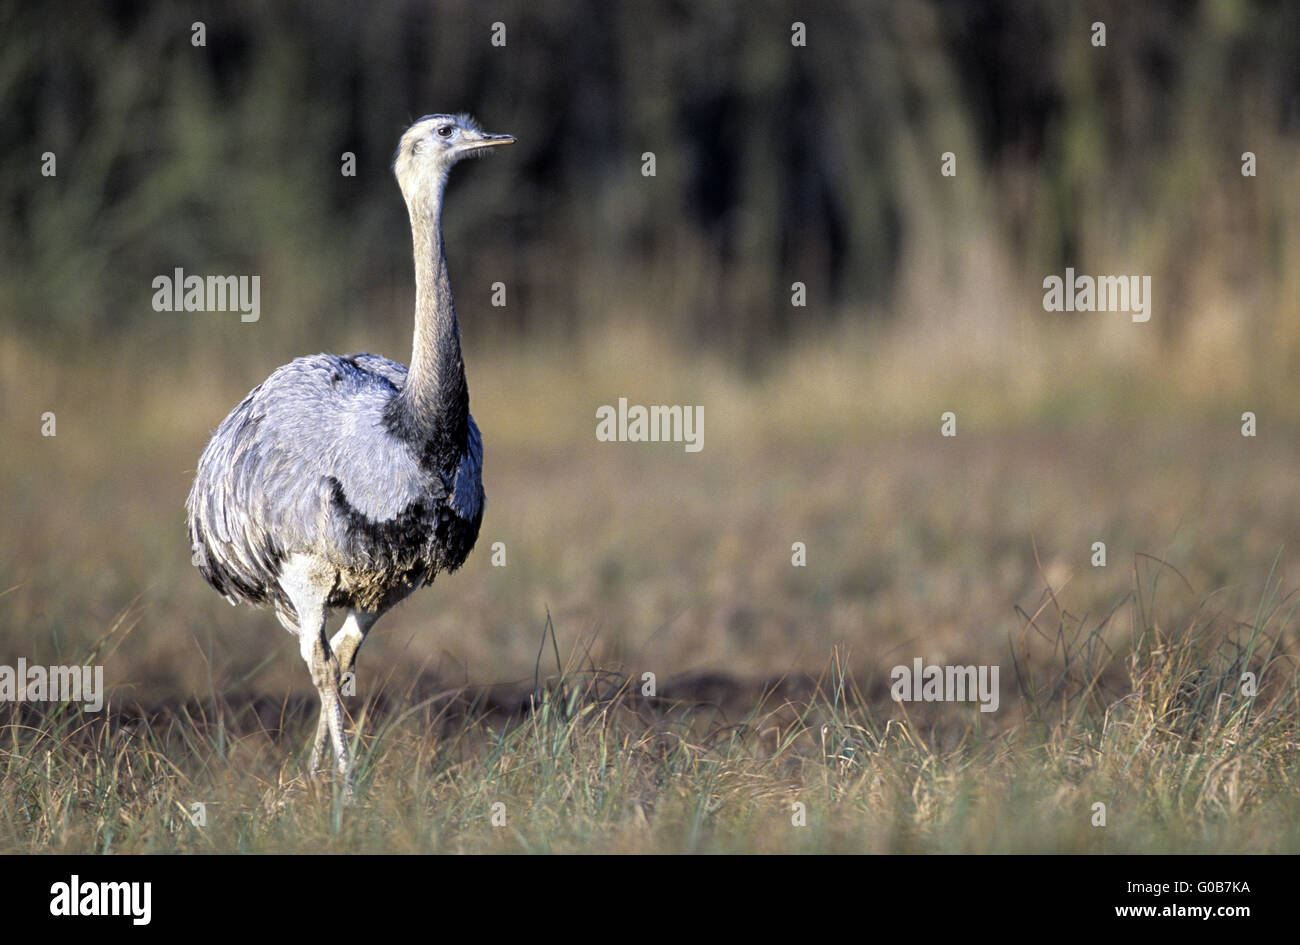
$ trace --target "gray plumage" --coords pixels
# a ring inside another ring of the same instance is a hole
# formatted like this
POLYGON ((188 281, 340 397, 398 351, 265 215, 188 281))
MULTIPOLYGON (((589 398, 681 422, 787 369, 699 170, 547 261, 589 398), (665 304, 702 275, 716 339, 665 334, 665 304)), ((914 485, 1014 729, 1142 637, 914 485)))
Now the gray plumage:
POLYGON ((202 453, 187 506, 193 560, 205 579, 231 602, 272 605, 282 623, 295 634, 323 703, 310 763, 316 774, 328 737, 349 794, 352 788, 350 758, 344 733, 339 687, 370 627, 386 610, 441 572, 458 569, 474 545, 483 516, 482 440, 469 408, 456 314, 448 277, 440 224, 442 197, 448 172, 459 159, 514 140, 510 135, 485 135, 468 116, 431 115, 419 120, 404 133, 393 164, 412 225, 417 291, 411 368, 368 353, 345 357, 323 354, 300 358, 276 370, 225 418, 202 453), (325 621, 332 608, 347 608, 344 624, 332 639, 325 636, 325 621))

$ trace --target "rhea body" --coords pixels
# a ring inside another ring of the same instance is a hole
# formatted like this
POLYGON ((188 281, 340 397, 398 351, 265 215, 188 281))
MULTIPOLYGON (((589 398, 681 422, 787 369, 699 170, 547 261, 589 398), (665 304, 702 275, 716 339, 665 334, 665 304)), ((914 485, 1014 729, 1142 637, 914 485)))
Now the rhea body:
POLYGON ((474 546, 483 516, 482 439, 472 416, 441 230, 443 193, 450 168, 463 158, 515 140, 512 136, 485 134, 468 116, 432 115, 420 119, 403 134, 392 166, 410 215, 417 287, 411 367, 366 353, 345 357, 323 354, 300 358, 279 368, 240 403, 218 427, 201 456, 186 507, 193 560, 205 579, 231 602, 272 606, 281 622, 297 636, 322 706, 309 764, 316 775, 328 741, 349 794, 352 788, 350 756, 343 722, 340 681, 353 667, 358 649, 381 614, 441 572, 458 569, 474 546), (331 638, 326 635, 326 617, 337 607, 347 611, 341 628, 331 638))

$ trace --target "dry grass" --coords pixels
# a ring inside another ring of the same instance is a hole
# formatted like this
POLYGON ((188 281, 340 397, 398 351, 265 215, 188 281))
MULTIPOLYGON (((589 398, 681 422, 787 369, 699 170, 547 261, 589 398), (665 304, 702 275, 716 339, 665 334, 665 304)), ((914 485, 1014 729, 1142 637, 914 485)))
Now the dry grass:
MULTIPOLYGON (((1293 548, 1300 546, 1300 445, 1291 398, 1254 392, 1247 377, 1194 396, 1139 349, 1100 382, 1086 345, 1057 370, 1028 334, 998 357, 1039 366, 1022 372, 909 339, 849 333, 805 347, 758 378, 658 347, 649 336, 519 353, 468 351, 474 411, 487 439, 485 528, 470 562, 384 619, 360 656, 356 721, 362 791, 357 809, 299 780, 314 707, 294 642, 268 614, 226 607, 188 565, 181 505, 204 436, 246 389, 302 346, 287 341, 166 357, 145 347, 146 372, 119 358, 55 361, 9 341, 0 347, 0 413, 23 437, 0 457, 4 526, 0 547, 1 663, 96 660, 104 665, 113 704, 97 717, 66 707, 24 706, 0 728, 0 849, 88 851, 723 850, 1294 850, 1298 843, 1296 638, 1285 590, 1300 586, 1293 548), (901 706, 888 699, 889 668, 913 659, 1002 666, 1002 708, 984 715, 964 706, 901 706), (705 450, 595 443, 594 409, 618 398, 705 406, 705 450), (548 645, 535 707, 528 709, 546 613, 553 614, 559 660, 548 645), (1261 436, 1239 436, 1241 409, 1261 412, 1261 436), (959 411, 959 437, 937 436, 941 409, 959 411), (58 437, 39 437, 39 415, 57 412, 58 437), (793 541, 808 543, 808 567, 790 567, 793 541), (1260 674, 1259 696, 1242 694, 1242 670, 1260 674), (1108 567, 1089 564, 1095 540, 1108 543, 1108 567), (489 545, 505 542, 508 566, 491 567, 489 545), (642 673, 658 676, 658 698, 641 697, 642 673), (791 826, 793 802, 807 804, 808 827, 791 826), (207 827, 190 825, 191 804, 207 804, 207 827), (495 802, 506 804, 507 827, 489 824, 495 802), (1091 826, 1096 802, 1107 804, 1108 827, 1091 826)), ((389 344, 339 343, 402 355, 396 333, 389 344)))
POLYGON ((1294 662, 1277 656, 1276 643, 1292 613, 1273 595, 1262 603, 1254 625, 1228 628, 1221 619, 1170 637, 1151 621, 1144 595, 1160 583, 1154 569, 1126 605, 1128 652, 1112 652, 1107 632, 1119 613, 1089 629, 1052 605, 1027 623, 1014 658, 1025 718, 988 722, 963 707, 930 705, 915 713, 860 688, 837 655, 817 678, 785 678, 755 695, 724 679, 711 683, 721 701, 702 700, 711 682, 699 679, 665 687, 673 696, 645 698, 635 680, 588 666, 577 656, 531 691, 512 694, 412 687, 397 695, 381 691, 358 707, 360 802, 347 808, 331 785, 303 781, 301 743, 311 731, 311 703, 301 700, 177 704, 90 717, 71 707, 20 713, 0 729, 0 847, 7 851, 194 852, 735 851, 1016 852, 1289 851, 1299 841, 1295 758, 1300 747, 1294 662), (1261 676, 1260 694, 1243 696, 1240 675, 1249 668, 1261 676), (188 816, 197 802, 206 806, 206 823, 196 827, 188 816), (806 827, 793 824, 795 802, 806 807, 806 827), (1106 826, 1094 825, 1098 803, 1105 805, 1106 826))

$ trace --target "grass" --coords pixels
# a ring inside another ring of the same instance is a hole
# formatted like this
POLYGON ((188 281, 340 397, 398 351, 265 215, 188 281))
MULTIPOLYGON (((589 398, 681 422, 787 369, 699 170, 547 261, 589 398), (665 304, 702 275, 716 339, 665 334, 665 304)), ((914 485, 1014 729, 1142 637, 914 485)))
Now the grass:
POLYGON ((1293 658, 1277 652, 1296 605, 1271 583, 1251 621, 1240 623, 1210 614, 1173 634, 1161 629, 1153 600, 1167 569, 1137 566, 1132 594, 1108 617, 1087 628, 1049 595, 1011 650, 1023 714, 1019 722, 991 722, 965 705, 893 703, 850 673, 845 654, 835 653, 820 675, 773 680, 758 694, 735 690, 708 702, 698 683, 665 684, 663 696, 646 697, 640 680, 590 663, 590 655, 574 651, 564 665, 548 618, 542 651, 556 670, 514 694, 462 688, 379 692, 355 707, 359 801, 346 807, 335 784, 302 779, 303 750, 314 723, 309 699, 246 703, 227 697, 88 715, 70 705, 16 712, 0 729, 0 848, 8 852, 480 852, 815 852, 1284 852, 1300 843, 1298 696, 1293 658), (194 804, 205 805, 205 824, 193 824, 194 804), (1243 689, 1244 672, 1255 673, 1258 689, 1243 689), (796 804, 803 804, 806 826, 795 826, 796 804))
MULTIPOLYGON (((268 613, 227 607, 189 567, 181 505, 206 434, 249 387, 303 347, 293 338, 240 349, 233 325, 229 350, 150 356, 151 371, 120 370, 120 357, 46 357, 12 339, 0 343, 0 417, 17 447, 0 452, 0 664, 92 661, 104 667, 111 706, 96 716, 72 706, 5 705, 0 730, 0 851, 1116 851, 1283 851, 1300 849, 1294 601, 1300 521, 1278 511, 1300 507, 1300 436, 1288 389, 1222 385, 1196 395, 1177 363, 1139 357, 1102 378, 1086 346, 1053 370, 1010 371, 999 355, 854 335, 807 344, 758 377, 660 347, 647 334, 553 350, 467 350, 475 416, 485 433, 488 509, 478 549, 464 567, 386 616, 360 654, 357 696, 347 701, 357 736, 359 804, 343 809, 333 786, 301 779, 316 705, 294 641, 268 613), (595 443, 594 407, 618 400, 703 404, 705 450, 595 443), (890 700, 890 668, 920 656, 928 663, 1001 666, 1000 710, 890 700), (940 410, 959 412, 958 438, 938 437, 940 410), (1240 411, 1260 412, 1260 436, 1240 436, 1240 411), (58 414, 58 436, 39 436, 44 411, 58 414), (807 567, 791 567, 792 542, 807 543, 807 567), (1108 566, 1092 566, 1095 541, 1106 541, 1108 566), (491 545, 500 541, 509 564, 493 567, 491 545), (644 673, 656 674, 657 695, 642 696, 644 673), (1243 691, 1241 672, 1256 673, 1258 693, 1243 691), (807 827, 793 826, 794 803, 804 803, 807 827), (205 805, 206 826, 191 823, 193 804, 205 805), (550 613, 556 633, 538 641, 550 613)), ((398 328, 391 338, 324 345, 402 354, 398 328)), ((1026 365, 1054 363, 1022 337, 1026 365)))

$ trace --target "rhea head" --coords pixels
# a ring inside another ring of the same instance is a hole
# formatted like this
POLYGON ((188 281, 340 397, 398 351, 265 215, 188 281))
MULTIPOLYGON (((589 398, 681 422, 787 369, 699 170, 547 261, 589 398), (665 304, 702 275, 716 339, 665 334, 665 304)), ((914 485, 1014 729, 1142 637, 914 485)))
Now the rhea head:
POLYGON ((451 167, 465 157, 481 155, 494 146, 510 144, 516 140, 513 135, 484 133, 473 118, 466 114, 453 115, 437 114, 421 117, 403 134, 394 157, 393 170, 408 206, 418 197, 429 199, 439 192, 451 167))

